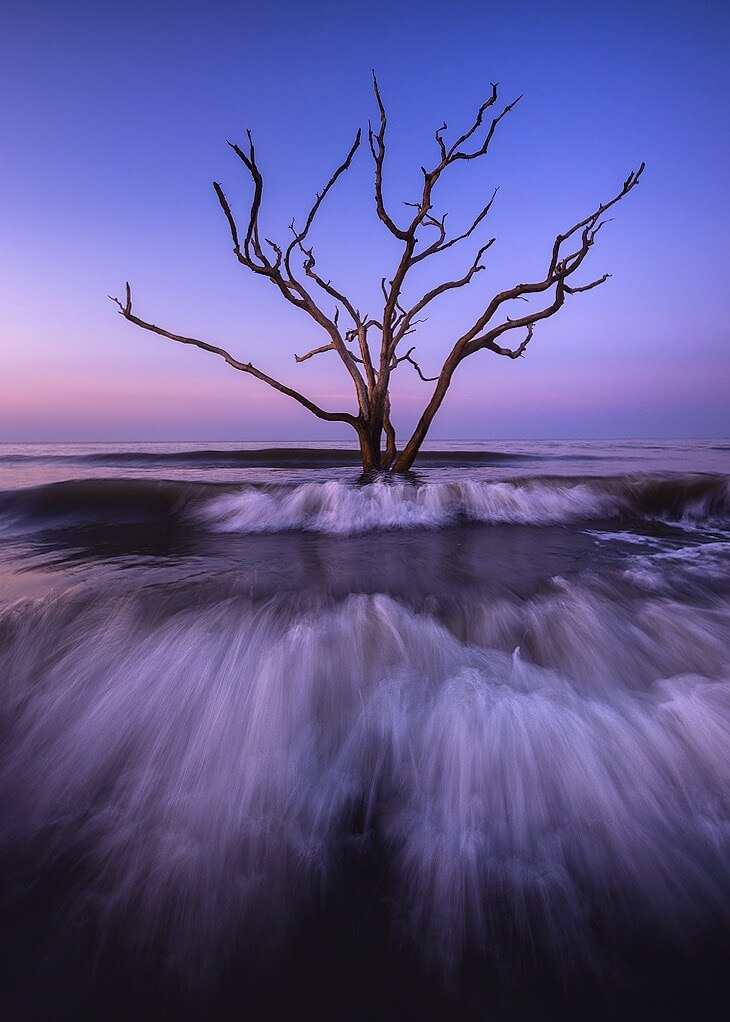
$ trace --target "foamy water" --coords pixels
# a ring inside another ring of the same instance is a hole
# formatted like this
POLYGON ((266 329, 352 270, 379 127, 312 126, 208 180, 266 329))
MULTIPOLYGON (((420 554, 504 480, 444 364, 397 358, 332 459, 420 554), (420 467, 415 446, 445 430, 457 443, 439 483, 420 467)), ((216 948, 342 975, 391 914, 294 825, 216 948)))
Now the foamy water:
POLYGON ((216 530, 227 532, 274 532, 297 529, 337 534, 349 534, 387 528, 437 527, 464 518, 474 521, 501 523, 534 524, 576 521, 585 518, 613 517, 621 507, 621 499, 616 495, 598 492, 583 483, 568 484, 559 488, 535 482, 439 483, 416 485, 394 482, 377 482, 357 488, 335 481, 299 485, 287 491, 271 492, 251 488, 241 492, 228 494, 206 504, 200 517, 216 530))
POLYGON ((687 492, 682 498, 680 480, 674 494, 661 492, 663 481, 621 477, 615 480, 529 479, 489 482, 464 481, 415 484, 380 480, 360 487, 337 481, 303 484, 286 488, 243 488, 205 503, 199 520, 218 531, 248 533, 302 530, 349 535, 378 529, 436 527, 464 519, 473 522, 529 525, 564 524, 640 513, 648 501, 658 501, 657 511, 688 525, 699 523, 725 528, 730 507, 730 489, 724 477, 683 477, 687 492), (675 495, 682 503, 679 515, 672 505, 675 495))
POLYGON ((362 834, 376 828, 389 849, 395 875, 392 910, 404 935, 444 969, 454 968, 467 945, 488 946, 498 954, 505 910, 525 946, 581 959, 605 956, 605 940, 596 948, 594 921, 630 909, 649 931, 660 924, 682 941, 712 911, 726 913, 730 682, 724 658, 727 633, 707 610, 688 617, 680 606, 645 605, 631 635, 605 595, 558 590, 529 606, 521 627, 529 655, 501 651, 510 632, 509 612, 475 614, 470 643, 463 643, 431 617, 412 614, 387 597, 351 597, 338 606, 294 614, 279 606, 254 607, 242 601, 170 613, 152 621, 134 599, 107 608, 76 601, 16 606, 4 619, 3 675, 14 679, 3 706, 6 740, 2 778, 5 848, 42 843, 48 858, 72 851, 84 859, 87 909, 124 920, 130 942, 161 942, 170 965, 196 970, 225 955, 229 934, 242 931, 252 943, 283 939, 301 908, 327 890, 356 810, 363 813, 362 834), (659 677, 650 656, 659 641, 665 644, 659 677), (558 637, 555 619, 570 616, 558 637))
POLYGON ((706 1005, 720 992, 716 970, 730 935, 730 613, 727 478, 719 473, 453 479, 431 476, 395 484, 321 478, 277 484, 86 480, 31 487, 3 494, 8 596, 0 602, 0 854, 6 867, 5 931, 17 947, 9 1006, 21 1017, 42 1017, 49 997, 85 1007, 81 1016, 263 1017, 289 981, 316 1010, 331 988, 330 1017, 339 1017, 343 984, 367 998, 372 1019, 397 993, 400 1017, 515 1018, 520 1003, 529 1017, 625 1017, 628 1003, 646 1018, 647 1006, 706 1005))

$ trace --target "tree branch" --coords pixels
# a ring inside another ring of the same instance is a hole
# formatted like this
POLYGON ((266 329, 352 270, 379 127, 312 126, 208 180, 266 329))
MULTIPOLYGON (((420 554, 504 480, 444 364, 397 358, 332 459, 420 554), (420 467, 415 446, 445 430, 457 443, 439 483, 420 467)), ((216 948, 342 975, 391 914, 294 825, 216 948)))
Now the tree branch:
POLYGON ((423 382, 435 382, 440 377, 429 377, 425 376, 417 362, 412 357, 412 353, 415 349, 414 345, 403 355, 394 359, 393 368, 397 367, 397 365, 404 361, 409 362, 416 370, 419 376, 423 382))
POLYGON ((604 213, 629 193, 638 183, 645 167, 643 162, 637 170, 630 173, 619 192, 607 202, 601 204, 589 215, 576 223, 567 232, 556 235, 547 272, 543 280, 519 284, 496 295, 470 329, 457 342, 463 357, 482 347, 489 347, 488 340, 493 340, 507 330, 533 323, 552 314, 562 306, 566 294, 578 293, 592 289, 607 280, 610 275, 606 274, 587 285, 573 287, 567 284, 567 280, 581 265, 590 250, 600 229, 607 221, 602 219, 604 213), (556 300, 546 309, 515 320, 509 320, 484 334, 482 332, 502 305, 510 301, 550 290, 556 286, 556 300), (562 257, 561 250, 564 242, 581 231, 581 242, 579 247, 568 255, 562 257))
POLYGON ((224 349, 201 340, 174 333, 140 318, 133 313, 132 307, 131 288, 127 281, 125 288, 125 302, 112 296, 108 296, 118 307, 120 313, 125 319, 139 327, 179 343, 194 346, 217 355, 235 369, 253 376, 279 392, 295 400, 318 418, 328 421, 341 421, 356 427, 357 420, 355 416, 344 412, 331 412, 324 409, 299 392, 291 388, 258 369, 250 362, 246 363, 240 362, 224 349))
POLYGON ((342 304, 350 316, 355 326, 359 323, 359 316, 354 306, 346 296, 332 285, 330 281, 325 281, 315 270, 316 261, 312 248, 305 248, 301 241, 296 241, 304 258, 303 267, 306 275, 311 279, 327 294, 342 304))
POLYGON ((476 274, 484 269, 481 259, 485 252, 491 247, 496 239, 492 238, 479 249, 472 264, 464 276, 458 279, 444 282, 429 291, 404 315, 394 336, 394 344, 395 348, 415 323, 414 317, 431 303, 434 299, 450 290, 460 288, 468 285, 476 274))
POLYGON ((532 338, 534 330, 534 322, 527 323, 527 336, 516 349, 509 349, 496 344, 492 339, 485 344, 490 350, 500 355, 513 359, 518 358, 522 356, 529 343, 532 338))
MULTIPOLYGON (((469 238, 489 212, 499 189, 495 188, 490 200, 482 209, 466 231, 446 242, 444 225, 445 217, 440 221, 434 221, 435 225, 441 228, 440 238, 434 243, 417 255, 413 256, 411 260, 411 266, 436 253, 445 251, 461 241, 469 238)), ((425 218, 422 225, 427 226, 425 218)))
POLYGON ((303 243, 311 227, 319 209, 326 196, 338 180, 351 166, 352 160, 361 143, 361 130, 358 129, 354 142, 345 159, 337 168, 331 176, 322 191, 318 193, 307 217, 304 228, 299 232, 295 230, 292 223, 292 230, 294 234, 294 238, 287 249, 285 257, 285 264, 291 276, 290 261, 292 252, 298 246, 303 250, 303 243))
POLYGON ((469 161, 486 155, 498 124, 516 105, 523 97, 519 96, 505 107, 497 117, 493 119, 482 146, 470 154, 456 150, 471 137, 481 124, 484 112, 496 99, 497 84, 493 84, 493 93, 489 100, 481 107, 474 125, 467 133, 455 142, 449 151, 448 161, 464 160, 469 161))
POLYGON ((378 132, 374 132, 371 123, 368 124, 368 140, 375 167, 374 179, 376 208, 378 216, 392 234, 397 238, 404 241, 408 240, 408 233, 397 226, 385 209, 383 194, 383 167, 386 149, 385 144, 385 136, 387 124, 386 112, 382 101, 376 76, 373 70, 373 86, 380 117, 380 126, 378 132))
MULTIPOLYGON (((476 150, 470 153, 462 152, 460 147, 474 135, 481 126, 485 112, 497 101, 497 85, 493 83, 491 96, 480 106, 476 117, 469 129, 457 138, 447 152, 442 139, 440 142, 441 162, 430 171, 423 168, 424 182, 421 201, 414 218, 406 233, 415 232, 418 227, 424 223, 431 207, 431 200, 433 189, 445 169, 460 160, 470 161, 486 155, 498 124, 515 106, 523 96, 518 97, 504 108, 492 122, 482 145, 476 150)), ((450 243, 453 244, 469 235, 488 212, 494 195, 488 205, 477 217, 476 221, 465 235, 450 243)), ((434 244, 433 251, 441 251, 442 238, 434 244)), ((442 129, 438 129, 437 136, 438 141, 442 129)), ((422 253, 418 258, 424 258, 422 253)))
POLYGON ((498 83, 491 83, 491 95, 481 104, 474 121, 469 129, 457 138, 449 150, 446 160, 451 159, 460 146, 471 138, 481 125, 485 112, 495 104, 498 96, 498 83))
POLYGON ((333 342, 313 349, 302 356, 295 354, 294 357, 296 362, 301 363, 311 358, 316 355, 332 350, 337 350, 333 342))
POLYGON ((599 278, 585 285, 572 287, 564 283, 564 289, 567 294, 571 295, 588 291, 600 285, 610 278, 612 274, 606 273, 599 278))
POLYGON ((248 155, 235 143, 227 142, 230 147, 244 164, 249 172, 254 183, 254 192, 250 209, 249 222, 244 243, 243 253, 248 265, 254 270, 255 266, 250 254, 250 249, 252 244, 256 256, 264 267, 268 266, 268 261, 265 257, 260 245, 258 231, 258 220, 263 192, 263 179, 256 162, 255 149, 250 129, 246 131, 249 144, 249 151, 248 155))
POLYGON ((259 220, 263 191, 263 179, 257 164, 251 133, 247 132, 249 145, 247 153, 237 145, 229 143, 251 176, 254 186, 246 237, 241 247, 236 221, 221 186, 214 181, 214 189, 227 220, 237 259, 249 269, 271 280, 286 300, 309 315, 324 329, 353 381, 361 413, 367 414, 369 407, 369 392, 352 354, 347 350, 336 321, 327 316, 314 299, 312 295, 291 270, 291 253, 298 246, 305 255, 305 272, 323 290, 342 304, 352 316, 356 315, 354 308, 345 296, 313 272, 314 262, 312 251, 304 248, 303 242, 325 197, 339 178, 350 166, 362 138, 359 131, 346 157, 331 176, 322 192, 318 194, 308 214, 303 231, 296 231, 292 225, 294 237, 284 255, 280 246, 270 239, 266 239, 276 256, 273 262, 264 253, 259 240, 259 220))
MULTIPOLYGON (((430 171, 422 168, 424 179, 420 203, 405 203, 415 208, 415 213, 407 229, 398 228, 385 210, 382 191, 382 178, 385 149, 386 113, 376 78, 373 76, 376 100, 380 116, 380 127, 377 133, 369 126, 369 143, 375 166, 376 207, 380 218, 395 237, 404 242, 404 248, 397 268, 387 289, 383 279, 382 286, 385 302, 381 347, 378 401, 383 408, 383 396, 387 387, 387 377, 398 342, 410 329, 410 322, 404 322, 406 316, 399 308, 399 299, 407 274, 412 267, 429 256, 444 250, 469 237, 487 215, 494 200, 496 192, 479 212, 468 229, 449 241, 446 240, 445 216, 439 219, 431 215, 433 189, 445 169, 459 160, 472 160, 486 154, 499 122, 512 110, 521 97, 508 104, 492 122, 481 145, 471 153, 461 149, 481 127, 485 113, 497 101, 497 86, 493 83, 491 94, 480 107, 471 126, 457 138, 448 149, 443 138, 445 124, 436 131, 435 136, 441 158, 439 163, 430 171), (416 256, 417 232, 421 226, 435 228, 438 232, 437 239, 416 256)), ((427 299, 432 300, 435 295, 461 283, 454 281, 427 299)))

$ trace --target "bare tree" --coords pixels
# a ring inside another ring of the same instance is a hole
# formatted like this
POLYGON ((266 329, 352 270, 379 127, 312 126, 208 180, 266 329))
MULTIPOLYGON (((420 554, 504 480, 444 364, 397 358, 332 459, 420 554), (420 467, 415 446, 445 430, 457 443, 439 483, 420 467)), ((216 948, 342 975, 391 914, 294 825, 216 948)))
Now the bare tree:
POLYGON ((380 221, 402 247, 393 274, 381 279, 382 311, 377 319, 361 312, 354 302, 319 271, 309 236, 320 207, 337 181, 349 168, 362 140, 360 130, 345 158, 316 197, 301 228, 292 223, 289 244, 285 247, 262 235, 261 220, 263 181, 250 131, 244 147, 229 143, 250 178, 253 188, 247 223, 241 231, 219 182, 213 185, 230 230, 234 255, 244 268, 272 282, 287 302, 309 315, 322 330, 326 342, 294 358, 298 363, 330 351, 336 352, 351 378, 357 402, 357 413, 324 409, 297 390, 213 344, 166 330, 135 315, 129 282, 124 299, 112 298, 125 318, 140 327, 180 343, 192 345, 220 356, 234 369, 249 374, 298 402, 320 419, 349 424, 357 433, 364 472, 407 472, 411 467, 461 362, 484 348, 512 360, 524 355, 537 323, 557 313, 569 296, 590 290, 607 281, 609 273, 582 284, 571 284, 606 220, 605 214, 637 185, 645 164, 629 174, 618 193, 553 239, 544 276, 531 282, 517 284, 492 296, 472 323, 455 340, 437 377, 426 377, 413 355, 415 348, 409 341, 430 305, 447 292, 468 286, 484 267, 482 259, 495 240, 491 238, 481 245, 462 276, 438 283, 407 308, 402 297, 409 273, 422 263, 470 238, 490 213, 496 190, 462 233, 448 236, 445 217, 433 214, 433 193, 445 172, 460 163, 478 160, 487 155, 497 128, 522 97, 512 100, 490 119, 488 112, 498 103, 497 84, 479 108, 471 125, 449 143, 446 123, 436 130, 437 159, 431 169, 422 168, 423 184, 419 201, 404 204, 413 211, 407 223, 400 225, 386 208, 383 192, 387 119, 376 77, 372 77, 379 121, 368 126, 368 141, 374 167, 375 206, 380 221), (390 391, 392 374, 407 362, 424 382, 436 384, 411 437, 399 448, 391 416, 390 391), (528 301, 537 297, 538 307, 514 317, 507 314, 518 300, 528 301), (509 336, 521 338, 510 346, 509 336))

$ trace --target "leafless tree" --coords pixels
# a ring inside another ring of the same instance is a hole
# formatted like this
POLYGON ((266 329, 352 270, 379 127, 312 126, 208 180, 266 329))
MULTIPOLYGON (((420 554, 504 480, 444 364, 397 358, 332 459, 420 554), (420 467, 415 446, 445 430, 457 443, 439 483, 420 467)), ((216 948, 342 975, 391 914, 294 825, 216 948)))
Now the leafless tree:
POLYGON ((240 230, 220 183, 213 186, 228 224, 236 258, 244 268, 272 282, 286 301, 310 316, 322 330, 324 343, 294 358, 298 363, 330 351, 336 352, 350 376, 357 401, 357 412, 326 410, 305 395, 214 344, 169 331, 143 319, 134 312, 129 282, 124 300, 113 298, 124 318, 148 331, 217 354, 236 370, 247 373, 298 402, 320 419, 349 424, 357 433, 364 471, 403 473, 410 470, 458 367, 465 359, 484 349, 514 360, 525 354, 537 323, 559 312, 567 297, 593 289, 608 280, 608 273, 581 285, 571 283, 606 221, 606 213, 638 184, 645 164, 631 172, 615 195, 553 239, 544 276, 528 283, 519 283, 490 297, 475 320, 455 339, 437 377, 426 377, 413 354, 415 349, 410 340, 428 307, 447 292, 468 286, 484 267, 483 258, 495 239, 482 243, 462 276, 438 283, 406 308, 403 289, 414 267, 472 237, 490 212, 496 193, 492 194, 463 233, 448 236, 445 216, 433 213, 433 195, 444 173, 457 165, 486 157, 498 126, 522 97, 513 100, 490 118, 499 96, 496 83, 469 127, 449 142, 445 123, 434 132, 438 155, 431 169, 422 166, 423 184, 419 200, 404 204, 413 211, 406 223, 398 223, 386 207, 383 193, 387 116, 375 76, 373 80, 378 120, 368 126, 368 142, 373 161, 375 205, 379 219, 402 248, 393 273, 381 279, 382 311, 377 319, 361 311, 347 295, 319 272, 309 236, 323 202, 340 177, 349 169, 362 140, 359 130, 349 151, 315 199, 301 228, 290 223, 291 238, 285 247, 263 235, 261 225, 263 179, 250 131, 245 146, 229 143, 250 178, 253 189, 246 225, 240 230), (405 444, 399 447, 391 415, 390 392, 392 374, 406 362, 424 382, 435 384, 417 425, 405 444), (536 298, 538 307, 516 316, 507 315, 517 300, 536 298), (509 337, 521 338, 510 346, 509 337))

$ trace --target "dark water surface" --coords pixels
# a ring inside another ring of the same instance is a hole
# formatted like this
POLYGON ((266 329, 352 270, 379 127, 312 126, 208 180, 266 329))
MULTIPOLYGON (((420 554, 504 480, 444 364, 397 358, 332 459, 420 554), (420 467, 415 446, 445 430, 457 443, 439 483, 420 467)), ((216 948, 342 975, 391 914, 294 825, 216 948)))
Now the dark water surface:
POLYGON ((344 448, 249 445, 0 445, 0 854, 3 866, 0 974, 0 1012, 21 1019, 269 1019, 309 1011, 334 1019, 708 1019, 725 1017, 730 924, 728 776, 730 772, 730 442, 545 442, 436 445, 410 481, 363 484, 344 448))

